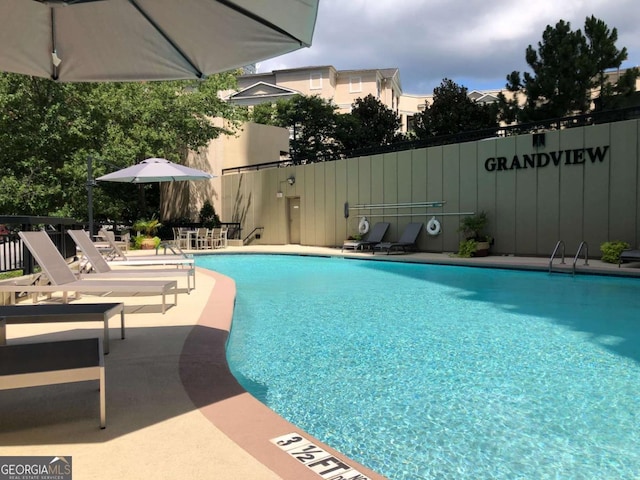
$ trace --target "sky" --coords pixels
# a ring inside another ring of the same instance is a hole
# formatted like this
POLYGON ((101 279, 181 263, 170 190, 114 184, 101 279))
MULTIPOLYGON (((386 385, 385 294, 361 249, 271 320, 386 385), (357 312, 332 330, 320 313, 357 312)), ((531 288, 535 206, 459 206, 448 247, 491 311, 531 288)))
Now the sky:
POLYGON ((618 31, 617 49, 628 48, 628 59, 621 68, 640 66, 640 3, 636 0, 531 0, 527 2, 500 0, 321 0, 312 45, 313 46, 256 64, 259 73, 290 68, 331 65, 340 70, 398 68, 403 94, 430 95, 445 77, 471 90, 499 89, 505 86, 507 73, 530 71, 525 59, 525 51, 529 45, 537 46, 547 25, 555 26, 560 19, 570 23, 572 30, 584 30, 585 19, 592 15, 618 31))

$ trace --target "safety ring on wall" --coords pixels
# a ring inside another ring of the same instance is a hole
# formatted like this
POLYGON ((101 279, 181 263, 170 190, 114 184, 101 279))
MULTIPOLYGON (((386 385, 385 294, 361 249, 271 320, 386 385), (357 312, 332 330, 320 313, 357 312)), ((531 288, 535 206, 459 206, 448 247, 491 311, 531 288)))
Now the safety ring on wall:
POLYGON ((366 217, 362 217, 359 222, 358 230, 360 234, 366 234, 369 230, 369 226, 370 228, 369 222, 366 217))
POLYGON ((439 235, 441 231, 441 225, 439 221, 433 216, 429 221, 426 226, 427 233, 430 235, 435 236, 439 235))

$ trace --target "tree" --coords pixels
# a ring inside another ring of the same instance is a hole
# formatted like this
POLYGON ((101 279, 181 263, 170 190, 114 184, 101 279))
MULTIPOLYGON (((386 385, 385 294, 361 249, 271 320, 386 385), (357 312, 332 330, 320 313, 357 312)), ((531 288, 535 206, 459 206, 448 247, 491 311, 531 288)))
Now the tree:
MULTIPOLYGON (((82 219, 87 218, 87 156, 107 160, 94 162, 96 177, 109 171, 133 164, 152 156, 163 156, 174 161, 182 161, 189 149, 194 150, 206 146, 210 140, 225 132, 211 122, 211 116, 221 116, 233 121, 239 118, 234 107, 220 100, 216 94, 219 89, 233 88, 236 76, 231 72, 209 77, 206 81, 117 83, 56 83, 49 80, 11 74, 0 74, 0 137, 3 147, 0 151, 0 164, 4 174, 0 179, 0 211, 4 214, 43 215, 62 215, 82 219)), ((150 212, 139 212, 136 195, 132 193, 130 185, 103 183, 95 192, 94 203, 98 218, 132 219, 150 216, 157 208, 157 199, 149 208, 150 212)), ((143 187, 157 196, 157 184, 143 187)))
POLYGON ((400 118, 390 109, 372 95, 358 99, 353 103, 351 113, 337 113, 338 106, 317 96, 296 95, 286 100, 281 100, 274 104, 265 103, 254 106, 249 114, 249 119, 257 123, 288 128, 291 132, 290 149, 291 158, 296 162, 303 161, 314 162, 338 156, 345 152, 362 148, 389 144, 401 140, 403 136, 398 133, 401 123, 400 118))
POLYGON ((275 107, 276 111, 274 121, 275 125, 288 128, 291 132, 290 151, 291 157, 296 164, 304 160, 310 162, 317 162, 336 155, 340 147, 335 143, 336 119, 337 106, 317 96, 294 95, 291 99, 278 101, 275 107))
POLYGON ((0 211, 4 214, 42 215, 63 213, 67 197, 74 184, 74 170, 66 165, 74 161, 73 152, 83 149, 96 149, 104 136, 91 119, 92 103, 84 101, 84 96, 90 89, 89 85, 57 84, 48 80, 3 73, 0 77, 0 141, 4 147, 0 150, 0 163, 3 173, 0 179, 0 211))
POLYGON ((619 50, 614 46, 618 39, 617 29, 615 27, 610 31, 606 24, 592 15, 586 19, 584 29, 589 48, 589 53, 595 66, 595 74, 593 78, 591 87, 598 92, 597 104, 599 109, 615 108, 619 106, 624 99, 632 95, 635 91, 635 84, 640 72, 637 68, 628 69, 618 79, 615 83, 609 81, 606 70, 619 67, 628 57, 626 46, 619 50))
POLYGON ((490 128, 497 126, 497 110, 494 105, 480 104, 469 98, 467 88, 457 84, 454 81, 444 78, 439 87, 434 88, 433 103, 427 105, 424 111, 415 116, 414 133, 418 139, 424 139, 435 136, 454 134, 462 132, 490 128))
POLYGON ((580 30, 572 31, 570 23, 561 20, 553 27, 547 26, 536 51, 531 44, 527 48, 525 58, 533 73, 525 72, 522 77, 517 70, 507 76, 507 90, 526 98, 525 104, 520 108, 516 97, 508 100, 500 93, 501 119, 509 122, 517 120, 521 122, 529 122, 561 117, 571 114, 588 112, 591 107, 591 89, 597 88, 604 104, 616 93, 628 92, 629 81, 628 77, 618 82, 620 86, 612 86, 607 82, 605 70, 612 68, 618 68, 627 57, 626 49, 618 50, 615 45, 617 38, 617 29, 610 31, 604 22, 593 16, 585 20, 585 36, 580 30))
POLYGON ((268 125, 272 125, 277 126, 277 119, 276 117, 277 113, 275 104, 266 102, 256 105, 254 105, 248 115, 249 120, 259 124, 268 125))
POLYGON ((338 122, 336 137, 346 150, 387 145, 397 141, 402 137, 398 134, 401 124, 399 116, 371 94, 363 98, 358 98, 352 105, 351 114, 343 114, 338 122))

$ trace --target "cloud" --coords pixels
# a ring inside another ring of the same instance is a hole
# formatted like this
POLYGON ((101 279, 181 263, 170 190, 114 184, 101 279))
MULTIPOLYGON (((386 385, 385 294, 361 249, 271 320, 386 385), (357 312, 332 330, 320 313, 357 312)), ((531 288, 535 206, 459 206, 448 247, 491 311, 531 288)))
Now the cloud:
POLYGON ((529 3, 500 1, 491 3, 484 0, 321 0, 312 47, 260 63, 258 67, 260 72, 297 67, 332 65, 341 70, 398 67, 404 93, 429 94, 446 77, 471 89, 501 88, 505 85, 505 76, 513 70, 524 71, 528 69, 525 59, 527 45, 537 45, 547 25, 554 25, 561 19, 570 22, 573 29, 583 28, 585 18, 593 14, 607 24, 610 29, 617 28, 619 37, 617 48, 628 47, 629 59, 622 67, 637 66, 640 62, 640 25, 637 21, 637 0, 562 0, 538 0, 529 3))

